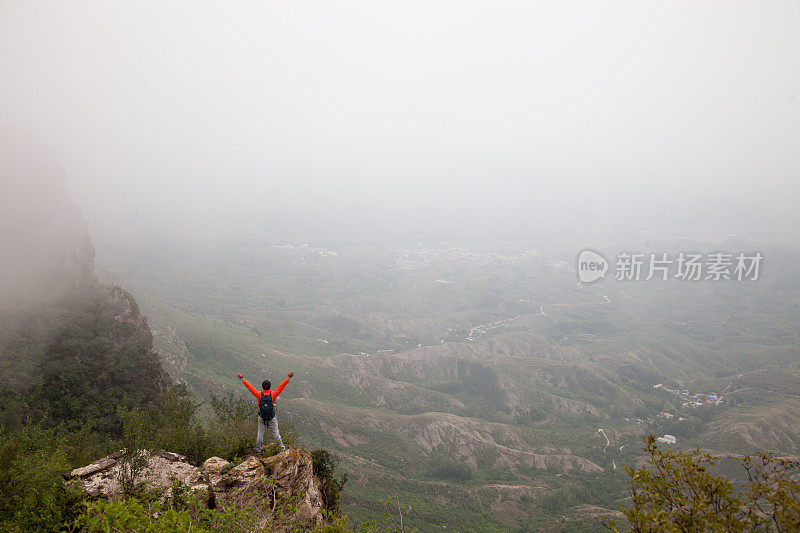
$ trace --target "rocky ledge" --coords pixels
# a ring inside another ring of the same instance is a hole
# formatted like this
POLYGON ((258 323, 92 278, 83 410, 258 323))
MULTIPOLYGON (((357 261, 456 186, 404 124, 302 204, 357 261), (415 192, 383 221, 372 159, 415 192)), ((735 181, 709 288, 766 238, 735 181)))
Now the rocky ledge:
MULTIPOLYGON (((259 526, 279 531, 283 529, 275 520, 274 511, 277 506, 287 505, 290 512, 288 516, 283 512, 281 522, 310 525, 321 523, 324 504, 319 481, 314 475, 311 454, 303 449, 288 448, 279 454, 269 457, 251 455, 236 465, 218 457, 208 458, 200 468, 190 465, 184 456, 166 451, 155 452, 147 456, 147 464, 137 481, 143 481, 153 488, 163 488, 167 497, 175 479, 194 491, 203 491, 209 506, 224 509, 232 507, 254 511, 260 515, 259 526)), ((67 473, 65 477, 78 480, 83 490, 92 497, 121 498, 123 493, 120 477, 120 461, 124 452, 120 451, 67 473)))

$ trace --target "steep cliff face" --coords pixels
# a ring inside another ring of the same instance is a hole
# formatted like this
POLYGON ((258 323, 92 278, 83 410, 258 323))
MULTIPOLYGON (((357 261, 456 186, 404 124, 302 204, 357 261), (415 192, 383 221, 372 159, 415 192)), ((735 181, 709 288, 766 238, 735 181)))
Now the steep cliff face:
POLYGON ((149 388, 156 392, 161 392, 169 385, 170 381, 159 360, 158 356, 153 350, 154 345, 152 334, 145 316, 141 315, 138 305, 130 294, 119 286, 105 287, 105 294, 100 301, 100 315, 111 322, 114 326, 110 332, 110 337, 114 351, 124 350, 126 343, 129 347, 132 343, 139 347, 134 353, 135 359, 120 362, 125 367, 135 368, 138 375, 142 377, 143 381, 141 385, 149 388))
MULTIPOLYGON (((190 465, 182 455, 161 451, 148 456, 146 466, 137 480, 145 482, 151 487, 164 489, 164 497, 169 497, 175 480, 202 497, 209 507, 222 510, 234 508, 253 513, 258 531, 290 531, 322 522, 324 505, 319 479, 314 475, 312 457, 307 450, 290 448, 272 457, 249 456, 235 466, 220 457, 211 457, 199 468, 190 465)), ((114 499, 124 497, 120 478, 121 458, 125 452, 121 451, 67 473, 67 479, 78 479, 82 488, 89 496, 114 499)))
MULTIPOLYGON (((110 433, 119 433, 116 407, 154 400, 170 381, 153 350, 153 339, 146 320, 131 296, 119 287, 108 287, 98 284, 94 272, 94 249, 81 211, 70 201, 59 169, 31 144, 0 130, 0 273, 0 399, 13 398, 28 411, 71 424, 79 424, 91 420, 110 433)), ((5 408, 6 401, 0 401, 0 425, 19 425, 18 414, 5 408)))

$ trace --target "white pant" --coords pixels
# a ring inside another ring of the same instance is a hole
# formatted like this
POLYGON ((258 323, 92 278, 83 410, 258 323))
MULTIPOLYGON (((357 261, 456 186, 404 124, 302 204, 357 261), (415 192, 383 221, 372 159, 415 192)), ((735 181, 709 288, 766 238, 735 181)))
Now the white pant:
POLYGON ((278 426, 277 416, 274 416, 266 425, 260 415, 258 417, 258 430, 255 451, 256 453, 260 453, 262 448, 265 429, 268 426, 276 442, 281 449, 281 450, 285 449, 280 436, 278 426))

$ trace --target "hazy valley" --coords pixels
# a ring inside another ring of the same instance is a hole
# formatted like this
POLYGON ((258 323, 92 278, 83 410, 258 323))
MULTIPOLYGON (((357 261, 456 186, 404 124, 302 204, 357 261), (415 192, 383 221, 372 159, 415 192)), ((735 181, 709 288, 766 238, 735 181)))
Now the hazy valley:
MULTIPOLYGON (((340 453, 352 481, 344 499, 348 514, 358 521, 381 512, 380 499, 396 493, 414 509, 411 521, 425 530, 446 520, 452 528, 518 527, 552 523, 562 517, 589 525, 599 509, 614 509, 626 495, 624 464, 636 464, 643 433, 675 434, 680 448, 698 447, 718 453, 744 453, 762 450, 795 455, 800 445, 800 425, 791 419, 800 401, 800 371, 796 277, 797 251, 761 246, 771 260, 758 282, 605 281, 598 285, 579 286, 572 267, 575 251, 554 244, 441 242, 403 246, 332 240, 316 245, 264 237, 196 240, 165 248, 127 251, 111 247, 97 258, 101 275, 129 286, 149 319, 165 368, 199 395, 245 392, 234 378, 239 369, 256 380, 295 370, 298 376, 279 406, 308 442, 340 453), (697 407, 683 405, 680 391, 718 395, 719 403, 697 407)), ((709 249, 758 245, 731 241, 691 244, 709 249)))

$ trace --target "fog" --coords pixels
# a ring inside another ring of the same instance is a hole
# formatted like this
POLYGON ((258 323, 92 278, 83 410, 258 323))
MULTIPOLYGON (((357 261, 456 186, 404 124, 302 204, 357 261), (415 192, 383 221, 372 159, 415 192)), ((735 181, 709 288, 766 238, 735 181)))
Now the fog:
POLYGON ((360 1, 277 2, 0 2, 0 114, 18 134, 38 139, 37 150, 58 163, 73 201, 82 208, 95 239, 146 237, 197 229, 213 231, 254 223, 277 233, 390 238, 606 238, 628 231, 707 235, 750 232, 796 238, 800 220, 795 208, 800 170, 800 2, 618 2, 360 1))

